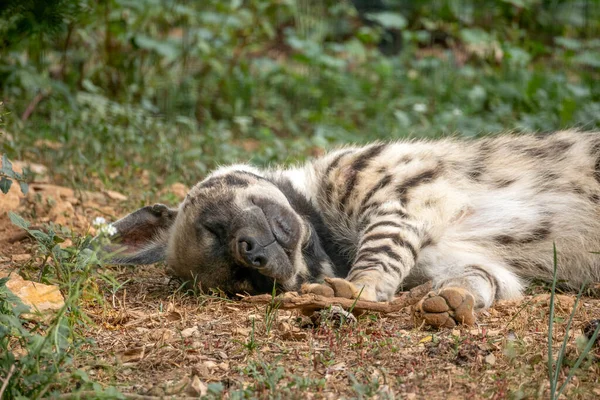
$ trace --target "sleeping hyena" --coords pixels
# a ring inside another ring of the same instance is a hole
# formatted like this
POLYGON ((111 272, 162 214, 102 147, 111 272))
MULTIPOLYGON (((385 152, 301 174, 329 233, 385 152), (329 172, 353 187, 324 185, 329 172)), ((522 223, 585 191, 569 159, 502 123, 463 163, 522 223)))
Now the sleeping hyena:
POLYGON ((143 208, 114 223, 123 250, 112 261, 129 264, 146 264, 165 260, 175 275, 201 283, 203 288, 219 288, 227 292, 269 293, 275 281, 281 289, 323 292, 373 301, 389 301, 397 291, 432 279, 435 290, 417 305, 417 315, 432 326, 452 326, 456 323, 473 323, 476 311, 490 307, 495 300, 517 298, 530 279, 552 279, 554 243, 558 250, 558 278, 573 288, 600 278, 600 256, 591 252, 600 250, 600 134, 564 131, 544 136, 503 136, 470 141, 454 140, 397 142, 339 149, 298 168, 260 170, 247 165, 221 167, 195 186, 176 210, 159 204, 143 208), (325 277, 337 277, 329 280, 332 290, 321 283, 325 277))

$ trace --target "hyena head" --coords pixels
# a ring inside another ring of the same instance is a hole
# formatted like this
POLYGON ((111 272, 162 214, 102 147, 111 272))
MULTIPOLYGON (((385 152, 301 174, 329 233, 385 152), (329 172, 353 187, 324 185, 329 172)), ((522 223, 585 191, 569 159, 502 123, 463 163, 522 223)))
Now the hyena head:
POLYGON ((261 176, 258 172, 246 166, 236 166, 217 171, 191 189, 187 196, 177 209, 171 209, 161 204, 142 208, 113 224, 117 231, 115 245, 110 245, 110 250, 121 249, 110 261, 114 263, 131 264, 148 264, 165 260, 170 271, 176 276, 200 285, 202 289, 219 289, 229 293, 262 293, 271 291, 275 281, 287 289, 295 288, 311 274, 307 261, 313 265, 327 261, 311 223, 293 207, 289 199, 274 182, 261 176))

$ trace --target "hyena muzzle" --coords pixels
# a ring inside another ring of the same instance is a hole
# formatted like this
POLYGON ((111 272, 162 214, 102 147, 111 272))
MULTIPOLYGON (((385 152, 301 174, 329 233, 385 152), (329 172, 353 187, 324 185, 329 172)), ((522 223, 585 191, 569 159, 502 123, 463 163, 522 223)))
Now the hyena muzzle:
POLYGON ((119 250, 110 261, 125 264, 149 264, 165 260, 174 275, 199 284, 204 289, 216 288, 229 293, 269 293, 275 283, 281 290, 328 291, 336 295, 375 301, 389 301, 397 291, 432 279, 435 289, 416 306, 416 315, 432 326, 452 326, 457 323, 473 323, 476 311, 489 307, 495 300, 517 298, 530 279, 552 279, 554 244, 558 255, 558 279, 572 289, 588 282, 600 280, 600 241, 600 134, 564 130, 551 135, 506 135, 469 141, 453 140, 400 142, 339 149, 298 168, 261 170, 243 164, 220 168, 192 188, 176 210, 159 204, 143 208, 114 223, 118 238, 106 251, 119 250), (325 277, 334 277, 328 289, 322 282, 325 277))

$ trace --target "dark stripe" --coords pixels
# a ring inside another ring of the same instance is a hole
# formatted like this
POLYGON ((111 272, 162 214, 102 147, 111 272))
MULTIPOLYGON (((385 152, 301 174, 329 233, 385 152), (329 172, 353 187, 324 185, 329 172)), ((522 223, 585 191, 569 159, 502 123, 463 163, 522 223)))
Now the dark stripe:
POLYGON ((404 239, 398 237, 393 239, 395 244, 404 248, 406 248, 410 251, 412 255, 414 260, 416 260, 418 255, 416 250, 414 246, 409 242, 404 239))
POLYGON ((331 162, 326 169, 325 174, 326 178, 332 170, 337 167, 339 163, 341 160, 341 158, 350 153, 353 150, 346 150, 335 156, 335 157, 331 162))
POLYGON ((528 235, 524 237, 516 237, 508 235, 499 235, 494 237, 493 239, 496 243, 500 245, 523 244, 527 244, 547 239, 550 235, 552 233, 550 223, 546 222, 537 228, 528 235))
POLYGON ((418 235, 419 233, 417 229, 413 226, 407 223, 396 222, 392 221, 389 221, 385 220, 387 221, 381 221, 373 224, 368 227, 363 233, 363 235, 366 235, 371 232, 375 229, 382 226, 386 226, 409 230, 413 232, 418 235))
POLYGON ((377 258, 373 257, 373 255, 369 254, 360 254, 356 260, 355 259, 354 265, 355 265, 362 262, 378 262, 381 261, 377 258))
POLYGON ((377 144, 372 146, 357 156, 352 163, 350 167, 350 175, 343 194, 339 201, 343 208, 345 207, 358 179, 358 174, 364 170, 368 165, 369 161, 378 156, 386 146, 385 144, 377 144))
POLYGON ((499 284, 495 276, 494 276, 487 271, 481 267, 477 265, 471 265, 466 268, 469 268, 473 270, 481 276, 482 276, 487 279, 490 283, 494 292, 494 296, 495 300, 498 296, 499 290, 499 284))
POLYGON ((544 226, 542 226, 533 231, 531 235, 528 237, 521 240, 519 241, 524 244, 525 244, 537 241, 545 240, 549 237, 551 233, 551 228, 550 230, 549 224, 544 224, 544 226))
POLYGON ((515 180, 513 179, 500 179, 493 183, 498 188, 503 188, 509 186, 515 182, 515 180))
POLYGON ((399 196, 402 203, 406 203, 408 193, 413 187, 433 181, 439 174, 439 169, 431 169, 409 178, 397 186, 396 191, 399 196))
POLYGON ((327 167, 325 171, 323 180, 325 183, 324 192, 325 190, 325 197, 330 204, 332 197, 334 186, 333 182, 331 182, 330 174, 332 170, 333 170, 338 166, 340 162, 343 157, 351 152, 351 150, 347 150, 342 152, 335 157, 327 167))
POLYGON ((423 240, 420 247, 421 247, 421 249, 425 248, 434 244, 433 241, 434 240, 430 237, 428 237, 424 240, 423 240))
POLYGON ((365 272, 369 270, 377 270, 384 269, 385 273, 389 273, 389 271, 386 271, 381 263, 377 263, 379 264, 373 264, 363 265, 355 267, 352 268, 351 272, 354 273, 358 271, 359 272, 365 272))
POLYGON ((367 208, 369 200, 380 190, 385 187, 390 183, 392 179, 392 175, 388 174, 379 180, 379 181, 365 196, 362 201, 359 210, 359 215, 364 213, 367 208))
POLYGON ((242 177, 234 176, 236 175, 226 174, 228 175, 214 177, 209 179, 206 181, 200 184, 200 188, 206 189, 211 188, 218 186, 244 187, 249 186, 250 182, 246 179, 242 177))
POLYGON ((248 171, 232 171, 227 174, 213 177, 200 184, 199 188, 211 188, 219 185, 223 186, 240 187, 246 187, 251 184, 250 177, 259 180, 268 180, 263 177, 248 171))
POLYGON ((397 216, 401 218, 405 218, 408 216, 404 210, 402 209, 391 210, 385 209, 378 209, 380 210, 376 210, 376 215, 379 216, 393 215, 397 216))
POLYGON ((411 243, 400 237, 396 235, 392 236, 388 233, 384 233, 380 234, 376 234, 369 236, 364 237, 361 246, 363 246, 367 243, 373 241, 388 239, 392 240, 394 244, 395 244, 401 247, 409 249, 412 254, 414 259, 418 258, 417 257, 417 252, 415 248, 411 243))
POLYGON ((379 203, 371 203, 359 218, 359 222, 358 231, 360 231, 366 227, 372 219, 382 217, 390 216, 394 216, 403 219, 408 219, 408 214, 402 209, 390 210, 386 210, 379 208, 383 205, 379 203))
MULTIPOLYGON (((377 260, 372 262, 374 263, 360 265, 356 265, 351 269, 351 273, 353 273, 357 271, 364 271, 370 269, 374 269, 379 266, 385 273, 389 274, 390 272, 390 264, 385 262, 381 260, 377 260)), ((399 272, 399 269, 397 267, 393 266, 393 268, 392 268, 395 272, 399 272)))
POLYGON ((399 262, 403 261, 401 255, 394 251, 392 247, 388 245, 382 245, 376 247, 368 248, 364 248, 360 250, 360 254, 380 255, 383 254, 399 262))

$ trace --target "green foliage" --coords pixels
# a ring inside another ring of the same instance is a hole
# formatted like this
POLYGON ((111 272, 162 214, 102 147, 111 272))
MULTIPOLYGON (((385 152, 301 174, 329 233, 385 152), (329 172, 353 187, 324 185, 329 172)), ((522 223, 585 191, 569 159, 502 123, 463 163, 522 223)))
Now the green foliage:
MULTIPOLYGON (((503 131, 550 131, 567 127, 600 128, 600 3, 586 0, 505 0, 489 2, 470 0, 413 1, 397 0, 338 2, 327 0, 166 1, 150 0, 8 0, 0 3, 0 95, 9 114, 2 112, 0 190, 6 194, 16 181, 25 193, 27 177, 15 173, 9 160, 30 159, 51 167, 54 181, 71 186, 125 190, 140 204, 156 199, 154 194, 144 192, 179 180, 190 185, 218 164, 249 160, 258 164, 297 162, 338 144, 415 137, 436 137, 455 134, 468 137, 503 131)), ((87 319, 79 308, 81 293, 88 290, 96 255, 85 249, 90 240, 74 238, 75 247, 62 249, 59 245, 67 233, 52 225, 48 231, 31 230, 16 214, 10 219, 35 237, 43 261, 39 268, 39 280, 59 285, 68 303, 52 324, 35 325, 15 315, 17 305, 0 282, 0 308, 10 321, 0 333, 2 376, 14 360, 21 368, 12 375, 6 392, 10 396, 40 397, 60 388, 54 379, 60 376, 61 384, 76 383, 100 397, 120 396, 102 388, 72 366, 79 347, 78 326, 87 319), (14 342, 28 351, 17 361, 14 342)), ((246 370, 269 394, 284 387, 317 387, 323 383, 281 378, 281 368, 257 364, 246 370)), ((358 395, 376 392, 379 383, 352 381, 358 395)), ((278 315, 275 300, 264 315, 267 335, 278 315)), ((107 275, 105 279, 115 293, 122 284, 107 275)), ((253 334, 245 345, 251 353, 259 344, 253 334)), ((250 397, 258 387, 241 390, 236 397, 250 397)), ((218 397, 224 388, 209 385, 211 396, 218 397)), ((561 359, 549 368, 552 378, 561 365, 561 359)))
MULTIPOLYGON (((17 181, 23 194, 27 194, 28 190, 28 186, 25 180, 24 175, 29 174, 26 169, 23 174, 14 171, 12 164, 9 160, 6 154, 2 154, 2 158, 0 168, 0 190, 3 194, 7 194, 11 187, 13 183, 13 181, 17 181)), ((0 101, 0 126, 4 125, 3 124, 3 116, 5 115, 3 111, 3 105, 0 101)), ((3 133, 0 129, 0 135, 3 133)))
POLYGON ((44 251, 51 249, 53 260, 58 265, 61 292, 65 295, 65 305, 49 320, 41 317, 24 319, 23 313, 31 311, 6 287, 7 278, 0 279, 0 373, 6 381, 2 398, 13 399, 39 398, 49 395, 60 393, 62 388, 68 388, 76 385, 82 390, 91 389, 95 398, 119 398, 120 394, 113 388, 104 388, 91 380, 84 371, 78 369, 73 365, 74 357, 80 353, 82 345, 90 345, 89 341, 79 334, 80 328, 90 321, 80 308, 80 300, 83 293, 87 292, 98 261, 94 252, 88 249, 89 242, 83 240, 77 247, 60 251, 58 246, 53 244, 61 241, 50 228, 48 233, 38 230, 30 230, 28 222, 12 212, 10 216, 12 222, 21 228, 26 229, 44 251))
POLYGON ((12 164, 9 160, 5 153, 2 156, 2 165, 0 171, 0 191, 5 194, 9 191, 12 185, 13 181, 17 181, 23 194, 27 194, 28 190, 28 186, 23 175, 13 170, 12 164))
MULTIPOLYGON (((386 1, 387 8, 371 11, 363 17, 372 23, 365 26, 350 3, 289 0, 174 2, 111 0, 96 2, 59 0, 44 3, 53 12, 28 14, 12 6, 0 11, 7 21, 1 26, 7 34, 0 57, 0 92, 8 102, 7 131, 18 134, 18 139, 4 142, 4 151, 13 159, 28 150, 71 184, 92 186, 100 180, 104 186, 121 188, 138 179, 143 170, 151 171, 149 186, 181 180, 191 184, 217 164, 249 159, 258 164, 298 160, 336 144, 417 136, 433 137, 450 134, 473 136, 505 130, 548 131, 574 126, 592 128, 600 126, 600 81, 598 72, 600 7, 595 1, 499 1, 482 8, 475 1, 386 1), (387 33, 386 29, 396 32, 403 43, 401 55, 386 58, 375 45, 387 33), (57 142, 55 148, 33 146, 40 138, 57 142)), ((27 7, 42 3, 32 0, 27 7)))

